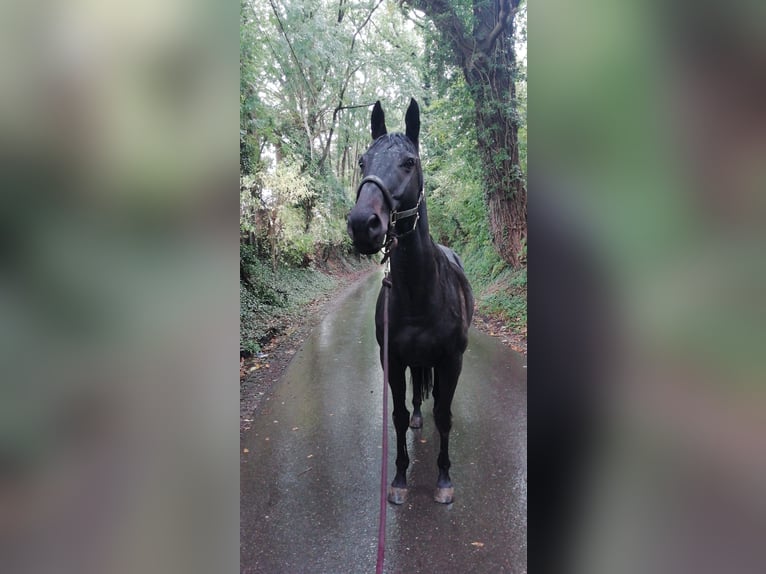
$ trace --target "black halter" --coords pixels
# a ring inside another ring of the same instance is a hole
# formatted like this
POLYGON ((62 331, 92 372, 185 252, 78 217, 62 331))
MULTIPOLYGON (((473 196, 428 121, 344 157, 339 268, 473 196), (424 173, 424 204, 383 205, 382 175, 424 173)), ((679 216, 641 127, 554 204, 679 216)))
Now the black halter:
MULTIPOLYGON (((396 238, 405 236, 415 231, 420 216, 418 211, 424 196, 423 192, 422 175, 420 176, 419 189, 420 193, 416 204, 413 208, 401 211, 395 209, 393 196, 385 184, 378 176, 372 175, 368 175, 361 180, 358 186, 356 196, 357 202, 362 188, 366 183, 372 183, 376 185, 381 192, 390 212, 390 223, 387 235, 386 245, 389 245, 396 238), (411 229, 398 235, 395 230, 395 223, 411 217, 416 217, 411 229)), ((397 189, 396 193, 405 188, 406 188, 415 172, 413 171, 409 175, 400 185, 397 189)), ((420 175, 420 168, 418 172, 420 175)))

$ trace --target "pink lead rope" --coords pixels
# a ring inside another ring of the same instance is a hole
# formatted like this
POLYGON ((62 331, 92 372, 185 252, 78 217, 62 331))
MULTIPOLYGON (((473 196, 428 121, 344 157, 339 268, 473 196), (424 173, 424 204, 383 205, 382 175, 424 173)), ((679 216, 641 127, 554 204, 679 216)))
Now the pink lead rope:
POLYGON ((384 288, 384 305, 383 362, 384 378, 383 401, 383 425, 381 475, 379 523, 378 544, 376 574, 382 574, 383 570, 385 547, 387 499, 388 419, 388 388, 389 384, 388 375, 388 297, 391 284, 389 273, 387 271, 383 281, 384 288))

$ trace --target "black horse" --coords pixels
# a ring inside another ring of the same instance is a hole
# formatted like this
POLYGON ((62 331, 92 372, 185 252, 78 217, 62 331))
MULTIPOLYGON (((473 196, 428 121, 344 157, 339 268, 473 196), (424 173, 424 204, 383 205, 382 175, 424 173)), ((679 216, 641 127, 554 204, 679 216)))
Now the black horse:
MULTIPOLYGON (((451 424, 451 405, 461 371, 463 354, 467 346, 467 333, 473 314, 474 302, 471 288, 464 274, 461 260, 451 249, 435 243, 430 236, 418 146, 420 114, 417 102, 412 99, 405 116, 406 133, 387 134, 383 111, 379 101, 375 104, 371 116, 372 145, 359 161, 363 177, 358 187, 356 204, 348 217, 348 230, 357 249, 364 254, 373 254, 385 247, 390 248, 391 284, 389 307, 389 382, 393 400, 393 417, 397 438, 396 475, 389 489, 388 500, 395 504, 403 504, 406 494, 406 473, 409 463, 406 442, 407 421, 414 429, 422 426, 421 402, 432 391, 434 399, 434 418, 440 437, 439 471, 435 499, 439 503, 451 503, 455 496, 449 473, 450 464, 448 449, 451 424), (406 383, 405 371, 409 367, 413 385, 413 415, 410 421, 405 402, 406 383)), ((376 332, 383 362, 383 305, 384 287, 378 297, 376 313, 376 332)))

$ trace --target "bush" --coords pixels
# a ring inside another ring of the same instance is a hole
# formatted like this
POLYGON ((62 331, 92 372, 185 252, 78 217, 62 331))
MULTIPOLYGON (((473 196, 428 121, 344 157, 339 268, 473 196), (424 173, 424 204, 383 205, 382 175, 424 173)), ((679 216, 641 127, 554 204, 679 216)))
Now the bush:
POLYGON ((526 269, 514 270, 508 268, 483 289, 483 295, 479 303, 479 310, 484 313, 502 317, 509 321, 514 327, 521 329, 526 328, 527 316, 527 306, 526 302, 527 282, 526 269))
POLYGON ((293 237, 290 242, 285 242, 281 256, 282 260, 287 266, 305 268, 312 262, 314 251, 314 239, 309 233, 302 233, 293 237))
POLYGON ((269 283, 267 279, 273 275, 267 263, 256 257, 255 250, 252 246, 240 244, 240 254, 241 272, 244 271, 245 277, 240 277, 244 284, 240 284, 253 295, 257 300, 263 304, 278 306, 283 306, 286 304, 284 293, 269 283))
POLYGON ((304 305, 334 288, 338 284, 335 279, 316 270, 308 268, 279 267, 275 274, 267 264, 257 259, 248 265, 255 274, 250 279, 255 287, 251 288, 243 281, 240 282, 240 354, 249 355, 259 352, 262 346, 275 335, 284 331, 304 305))

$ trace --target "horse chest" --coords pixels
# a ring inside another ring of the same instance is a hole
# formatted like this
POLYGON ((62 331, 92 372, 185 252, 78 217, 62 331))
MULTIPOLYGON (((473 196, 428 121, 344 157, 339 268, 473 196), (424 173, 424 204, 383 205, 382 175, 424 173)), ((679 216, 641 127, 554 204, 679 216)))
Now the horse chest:
POLYGON ((416 324, 412 325, 405 325, 398 329, 393 340, 393 349, 403 360, 407 365, 422 366, 432 366, 437 363, 448 344, 449 337, 443 332, 435 332, 433 328, 426 328, 416 324))

